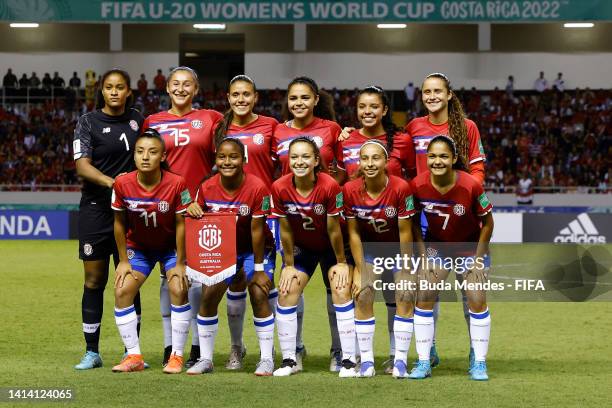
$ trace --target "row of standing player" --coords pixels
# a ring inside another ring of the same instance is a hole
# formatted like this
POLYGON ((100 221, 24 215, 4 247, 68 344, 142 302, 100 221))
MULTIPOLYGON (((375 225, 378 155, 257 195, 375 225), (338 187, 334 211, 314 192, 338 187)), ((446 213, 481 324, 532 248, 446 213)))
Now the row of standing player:
MULTIPOLYGON (((245 172, 258 175, 268 187, 274 178, 273 152, 280 159, 283 174, 288 172, 288 144, 296 137, 303 135, 311 136, 320 148, 322 163, 333 163, 335 158, 338 166, 328 170, 341 183, 345 177, 345 171, 354 172, 357 161, 356 149, 364 140, 380 139, 389 147, 395 141, 389 168, 422 171, 427 143, 435 134, 450 134, 457 143, 459 155, 469 166, 470 173, 481 179, 483 174, 482 155, 478 133, 473 123, 463 117, 460 105, 452 95, 448 79, 440 74, 430 74, 423 84, 423 99, 429 111, 428 117, 415 119, 407 127, 408 134, 398 133, 390 125, 387 102, 383 91, 376 87, 367 88, 360 95, 357 109, 362 128, 342 133, 349 139, 338 142, 339 127, 333 122, 333 111, 328 99, 320 94, 314 81, 307 78, 296 78, 288 88, 287 114, 292 120, 278 125, 275 120, 252 113, 257 97, 254 81, 244 75, 232 79, 228 96, 231 108, 223 117, 215 111, 192 109, 191 101, 197 90, 197 78, 193 70, 183 67, 177 69, 169 76, 168 89, 172 102, 171 110, 150 116, 144 126, 155 128, 163 135, 168 153, 168 162, 173 172, 184 175, 192 195, 199 182, 212 169, 213 137, 217 142, 228 136, 240 138, 246 147, 245 172)), ((86 279, 83 300, 83 319, 88 351, 79 367, 87 368, 101 364, 97 350, 101 312, 101 295, 108 275, 108 260, 113 244, 107 230, 100 231, 100 225, 111 226, 104 203, 108 203, 108 189, 117 174, 130 168, 130 145, 142 127, 141 120, 135 111, 125 109, 129 95, 129 77, 121 71, 110 71, 103 78, 99 105, 102 109, 82 117, 76 129, 74 147, 79 173, 85 180, 81 210, 80 254, 84 262, 86 279)), ((242 343, 242 324, 244 315, 246 282, 233 283, 228 294, 228 318, 232 335, 232 348, 227 368, 239 368, 244 354, 242 343)), ((340 370, 339 340, 335 326, 335 313, 328 300, 328 308, 332 333, 332 369, 340 370)), ((167 358, 171 336, 169 302, 162 300, 167 358)), ((194 343, 191 358, 192 362, 199 357, 197 347, 194 343)), ((162 299, 167 299, 164 288, 168 281, 162 278, 162 299)), ((303 346, 299 338, 298 330, 298 357, 303 346)), ((199 294, 199 288, 190 289, 190 294, 199 294)), ((197 307, 199 299, 192 299, 191 304, 197 307)), ((390 308, 389 316, 393 319, 394 311, 390 308)))

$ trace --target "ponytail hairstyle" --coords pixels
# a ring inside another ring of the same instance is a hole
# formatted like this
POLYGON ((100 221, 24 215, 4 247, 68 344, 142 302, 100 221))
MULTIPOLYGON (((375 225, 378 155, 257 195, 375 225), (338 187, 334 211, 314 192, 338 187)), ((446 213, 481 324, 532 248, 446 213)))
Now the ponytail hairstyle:
POLYGON ((433 138, 428 145, 427 152, 429 152, 431 146, 436 143, 440 142, 446 144, 449 149, 452 153, 457 159, 456 163, 453 165, 453 169, 457 170, 468 171, 458 152, 458 148, 455 140, 454 140, 448 136, 444 135, 438 135, 433 138))
MULTIPOLYGON (((104 73, 101 77, 101 79, 98 84, 98 87, 96 93, 96 109, 101 109, 105 107, 105 102, 102 91, 105 81, 110 75, 115 74, 122 76, 126 84, 127 88, 131 90, 131 80, 129 74, 125 71, 119 68, 112 68, 104 73)), ((133 106, 135 99, 133 92, 126 98, 125 111, 129 109, 133 106)))
MULTIPOLYGON (((135 144, 142 138, 149 138, 158 140, 162 148, 162 154, 166 152, 165 144, 163 139, 160 134, 156 129, 152 128, 146 128, 142 133, 138 135, 136 139, 135 144)), ((166 160, 162 160, 160 164, 160 168, 166 171, 170 171, 169 166, 166 160)))
MULTIPOLYGON (((228 129, 231 125, 233 118, 233 111, 231 107, 225 111, 222 120, 218 124, 215 130, 214 135, 214 144, 218 145, 226 138, 228 129)), ((229 83, 228 90, 229 94, 229 90, 234 83, 240 81, 249 83, 253 87, 254 93, 257 93, 257 89, 255 84, 253 80, 248 76, 244 74, 240 74, 232 78, 229 83)))
POLYGON ((454 140, 457 150, 458 163, 460 160, 464 167, 469 161, 469 143, 467 135, 467 127, 465 123, 466 116, 464 112, 463 108, 459 99, 452 89, 449 78, 444 73, 431 73, 424 79, 433 78, 438 78, 443 81, 447 90, 452 96, 448 105, 448 128, 449 136, 454 140))
MULTIPOLYGON (((314 95, 319 97, 319 101, 315 106, 313 112, 314 117, 334 121, 336 120, 333 97, 327 92, 320 90, 318 86, 314 80, 305 76, 301 76, 293 79, 289 84, 287 88, 287 95, 292 86, 298 84, 305 85, 309 87, 314 95)), ((293 116, 289 110, 287 101, 287 97, 283 103, 282 116, 284 122, 293 118, 293 116)))
POLYGON ((311 137, 307 136, 301 136, 292 140, 289 145, 288 151, 290 154, 291 148, 294 144, 302 142, 302 143, 306 143, 310 145, 313 151, 315 156, 319 161, 318 165, 314 169, 315 176, 318 173, 323 170, 323 165, 319 147, 317 145, 311 137))
POLYGON ((359 92, 357 99, 358 102, 360 96, 364 94, 374 94, 378 95, 383 105, 383 106, 387 108, 387 112, 382 118, 381 122, 387 136, 386 138, 387 144, 386 149, 390 152, 393 148, 393 144, 394 136, 399 130, 393 122, 391 116, 391 111, 388 100, 386 94, 382 88, 377 86, 368 86, 359 92))

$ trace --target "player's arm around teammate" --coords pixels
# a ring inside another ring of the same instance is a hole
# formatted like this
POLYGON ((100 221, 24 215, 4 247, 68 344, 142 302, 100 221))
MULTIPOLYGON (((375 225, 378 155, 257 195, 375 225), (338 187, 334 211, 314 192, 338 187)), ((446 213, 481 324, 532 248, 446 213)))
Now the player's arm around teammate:
POLYGON ((259 341, 261 357, 255 372, 256 375, 267 376, 272 375, 274 368, 272 353, 273 348, 274 316, 268 302, 268 296, 272 285, 275 253, 272 235, 265 223, 265 216, 269 213, 270 207, 269 191, 262 181, 255 176, 246 174, 243 169, 245 158, 244 146, 237 138, 226 138, 216 148, 216 165, 218 173, 204 182, 198 191, 196 201, 188 208, 188 214, 193 217, 200 217, 206 212, 229 212, 237 215, 236 233, 237 257, 237 274, 219 283, 210 286, 202 285, 202 299, 198 316, 198 331, 200 338, 201 359, 186 372, 190 374, 209 373, 213 371, 212 359, 216 335, 218 331, 218 306, 230 284, 235 280, 241 280, 245 275, 253 309, 255 329, 259 341))
MULTIPOLYGON (((488 349, 491 320, 486 301, 486 293, 482 285, 486 280, 487 263, 486 256, 493 229, 492 207, 481 185, 465 172, 452 168, 458 164, 459 157, 455 143, 452 139, 446 136, 436 136, 430 143, 427 150, 427 161, 430 171, 422 174, 413 180, 417 198, 418 206, 427 218, 428 229, 425 241, 420 247, 420 252, 425 253, 423 248, 429 246, 438 253, 439 258, 450 255, 456 258, 471 259, 470 265, 465 272, 464 279, 467 283, 466 296, 469 309, 469 323, 471 344, 474 350, 474 362, 470 362, 470 375, 473 380, 487 380, 486 356, 488 349), (462 242, 468 249, 445 247, 437 243, 462 242)), ((429 355, 434 333, 433 320, 433 307, 438 295, 438 289, 432 286, 418 291, 415 313, 415 333, 419 362, 410 374, 410 378, 421 379, 431 375, 429 355)), ((434 284, 444 281, 450 271, 435 264, 422 269, 420 279, 434 284)))
POLYGON ((181 373, 183 365, 183 350, 191 316, 191 309, 187 299, 188 283, 185 272, 185 234, 183 214, 191 200, 183 178, 163 170, 161 166, 165 158, 164 144, 158 132, 148 128, 137 140, 134 154, 137 170, 118 178, 114 186, 112 207, 115 211, 114 232, 120 260, 116 270, 115 283, 115 320, 128 354, 112 370, 116 372, 142 371, 145 367, 136 330, 137 318, 133 303, 135 296, 157 263, 167 272, 171 303, 173 329, 172 338, 173 352, 168 363, 164 368, 165 373, 181 373))
MULTIPOLYGON (((126 72, 118 69, 114 69, 104 73, 97 94, 97 109, 80 117, 74 132, 73 150, 77 173, 83 180, 82 195, 79 206, 79 258, 83 261, 84 277, 84 284, 81 308, 82 312, 83 329, 86 345, 86 353, 75 368, 81 370, 102 367, 102 360, 98 349, 102 318, 104 289, 107 282, 111 254, 116 266, 117 260, 117 251, 113 234, 113 212, 110 207, 111 188, 117 175, 133 170, 133 153, 134 143, 143 122, 142 114, 131 108, 133 98, 130 88, 130 78, 126 72)), ((140 299, 138 294, 135 301, 136 312, 140 317, 140 299)))
MULTIPOLYGON (((363 244, 368 242, 395 243, 402 255, 412 256, 412 225, 410 217, 414 214, 412 192, 408 183, 399 177, 387 175, 385 169, 388 159, 388 153, 382 143, 372 140, 363 144, 359 152, 361 176, 344 185, 345 213, 348 221, 349 241, 355 265, 352 282, 352 293, 356 304, 355 319, 357 337, 361 354, 361 363, 360 376, 369 377, 375 375, 374 364, 373 341, 375 326, 374 310, 373 306, 375 293, 374 287, 376 278, 372 266, 374 254, 364 252, 363 244)), ((412 332, 412 319, 414 296, 414 289, 409 283, 394 292, 398 310, 394 318, 394 332, 396 347, 394 358, 395 362, 393 373, 396 378, 403 378, 406 374, 406 360, 412 332)), ((394 268, 392 272, 396 283, 414 281, 414 275, 401 268, 394 268)))

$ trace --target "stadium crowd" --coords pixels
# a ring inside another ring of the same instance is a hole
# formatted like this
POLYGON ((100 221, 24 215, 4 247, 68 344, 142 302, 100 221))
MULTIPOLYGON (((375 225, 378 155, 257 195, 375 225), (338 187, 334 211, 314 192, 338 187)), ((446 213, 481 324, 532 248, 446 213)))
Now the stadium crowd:
MULTIPOLYGON (((504 90, 485 91, 461 89, 455 92, 461 100, 469 118, 475 121, 479 128, 487 157, 487 189, 500 192, 513 191, 521 175, 531 179, 536 190, 544 192, 583 190, 603 193, 609 191, 612 124, 610 118, 612 107, 612 91, 583 89, 567 90, 555 83, 552 88, 514 91, 513 80, 510 76, 504 90)), ((4 94, 12 88, 31 87, 46 93, 39 102, 27 105, 6 103, 0 110, 0 188, 5 190, 16 189, 40 190, 42 185, 56 185, 47 189, 57 189, 59 185, 74 185, 78 190, 78 182, 70 149, 74 126, 79 115, 93 108, 93 101, 83 91, 76 71, 66 87, 65 81, 55 73, 53 79, 46 73, 41 82, 34 72, 29 79, 25 76, 19 80, 11 71, 3 78, 4 94), (61 97, 48 98, 51 87, 62 89, 61 97)), ((135 106, 146 116, 169 108, 169 99, 165 92, 165 77, 159 69, 150 88, 143 73, 135 86, 135 106)), ((335 88, 327 91, 334 97, 337 122, 342 126, 356 125, 355 106, 358 90, 340 90, 335 88)), ((406 111, 406 121, 424 114, 418 88, 410 83, 403 92, 393 92, 390 96, 394 111, 406 111)), ((285 91, 280 89, 259 90, 258 113, 281 119, 285 91)), ((225 89, 216 86, 212 89, 203 90, 194 101, 194 106, 222 111, 227 108, 225 89)))

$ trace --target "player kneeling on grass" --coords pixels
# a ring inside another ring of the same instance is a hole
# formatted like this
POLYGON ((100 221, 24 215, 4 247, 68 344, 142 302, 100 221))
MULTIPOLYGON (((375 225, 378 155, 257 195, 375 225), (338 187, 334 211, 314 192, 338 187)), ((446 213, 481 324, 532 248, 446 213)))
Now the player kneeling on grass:
POLYGON ((298 137, 291 141, 288 151, 290 174, 283 176, 272 185, 273 208, 272 213, 280 218, 280 235, 283 251, 283 267, 279 283, 279 295, 277 309, 278 334, 283 358, 281 367, 274 372, 274 376, 288 376, 301 370, 296 361, 297 306, 303 291, 319 263, 325 277, 327 273, 332 287, 344 289, 344 297, 335 295, 333 300, 337 318, 343 357, 343 366, 340 372, 340 377, 355 377, 355 347, 354 306, 350 295, 349 284, 352 267, 347 263, 341 226, 341 212, 343 204, 341 188, 331 176, 320 172, 322 168, 319 148, 310 137, 298 137))
POLYGON ((155 129, 148 129, 136 139, 134 157, 137 170, 118 177, 113 187, 112 207, 115 211, 114 232, 120 260, 116 270, 115 287, 115 320, 127 352, 121 363, 111 369, 116 372, 142 371, 144 367, 137 331, 138 321, 134 306, 134 299, 140 288, 158 262, 166 273, 170 290, 172 333, 172 356, 163 371, 167 373, 181 373, 183 365, 183 352, 191 317, 191 309, 187 299, 188 283, 185 272, 184 220, 183 214, 192 200, 183 178, 164 169, 166 156, 163 140, 155 129))
POLYGON ((211 286, 202 285, 202 294, 199 314, 197 318, 201 357, 194 366, 187 370, 187 374, 193 375, 213 372, 212 360, 215 340, 218 330, 218 306, 231 283, 246 278, 250 298, 253 310, 255 328, 259 342, 261 357, 255 372, 259 376, 272 376, 274 369, 273 352, 274 316, 268 300, 269 293, 273 286, 273 276, 275 264, 275 248, 273 235, 266 224, 266 216, 270 211, 270 193, 264 182, 254 175, 245 173, 243 167, 246 161, 244 145, 237 138, 226 138, 216 148, 216 166, 219 172, 207 180, 200 186, 194 203, 190 205, 187 211, 190 216, 198 218, 206 212, 219 212, 237 214, 236 230, 237 274, 211 286))
MULTIPOLYGON (((373 254, 364 253, 363 243, 373 242, 390 243, 398 246, 403 256, 412 256, 412 222, 410 218, 415 212, 413 202, 413 195, 409 184, 399 177, 387 174, 385 170, 388 160, 388 153, 383 144, 378 141, 372 140, 364 143, 359 150, 359 170, 358 177, 344 185, 344 209, 348 225, 350 247, 355 263, 355 268, 352 278, 352 291, 355 301, 355 326, 358 343, 361 354, 361 366, 359 376, 364 377, 375 376, 373 342, 375 329, 374 304, 374 275, 372 265, 373 254)), ((395 350, 393 376, 397 378, 406 378, 407 355, 413 331, 413 317, 414 291, 409 284, 404 284, 404 290, 395 290, 397 310, 394 320, 395 350)), ((395 269, 392 274, 396 283, 414 281, 414 275, 407 270, 395 269)))
MULTIPOLYGON (((488 380, 486 358, 490 334, 490 326, 491 320, 486 301, 486 294, 484 290, 478 290, 486 280, 486 256, 493 229, 492 207, 480 183, 467 173, 454 168, 463 166, 458 158, 456 143, 448 136, 436 136, 431 141, 427 149, 427 163, 429 171, 420 174, 411 181, 416 200, 416 205, 425 215, 428 225, 424 244, 420 233, 414 233, 422 254, 437 254, 429 259, 435 260, 450 255, 468 265, 465 259, 469 258, 474 260, 464 275, 464 279, 467 283, 466 292, 470 318, 470 332, 471 344, 474 350, 474 362, 470 364, 470 375, 472 380, 488 380), (471 243, 470 249, 444 249, 440 243, 471 243)), ((444 281, 450 271, 439 262, 420 271, 419 286, 425 281, 430 283, 425 289, 418 291, 414 320, 414 330, 419 361, 410 374, 411 379, 422 379, 431 376, 430 357, 430 350, 434 334, 433 308, 438 292, 436 284, 444 281)), ((421 227, 415 224, 415 231, 421 227)), ((420 217, 414 217, 418 223, 420 217)))

